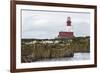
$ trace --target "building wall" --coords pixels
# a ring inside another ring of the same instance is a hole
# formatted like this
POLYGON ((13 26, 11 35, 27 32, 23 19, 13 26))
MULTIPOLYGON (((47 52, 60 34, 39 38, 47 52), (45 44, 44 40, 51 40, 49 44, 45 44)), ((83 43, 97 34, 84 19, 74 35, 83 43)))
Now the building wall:
POLYGON ((58 38, 70 38, 74 37, 74 32, 59 32, 58 38))

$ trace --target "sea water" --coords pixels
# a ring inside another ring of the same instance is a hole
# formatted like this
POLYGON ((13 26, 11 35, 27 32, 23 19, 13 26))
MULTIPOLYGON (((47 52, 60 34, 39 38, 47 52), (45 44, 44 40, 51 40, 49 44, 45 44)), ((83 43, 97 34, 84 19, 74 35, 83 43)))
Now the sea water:
POLYGON ((74 53, 74 56, 73 57, 69 57, 59 58, 48 59, 40 60, 43 61, 72 61, 85 60, 89 60, 90 58, 90 53, 74 53))

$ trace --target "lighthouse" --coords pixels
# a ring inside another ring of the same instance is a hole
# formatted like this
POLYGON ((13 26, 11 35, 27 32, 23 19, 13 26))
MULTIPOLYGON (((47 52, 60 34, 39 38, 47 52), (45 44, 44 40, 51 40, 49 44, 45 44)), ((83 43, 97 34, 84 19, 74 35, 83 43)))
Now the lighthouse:
POLYGON ((67 31, 68 32, 72 32, 72 23, 71 25, 72 21, 71 23, 71 17, 67 17, 66 25, 67 31))
POLYGON ((67 17, 66 24, 66 29, 68 30, 64 31, 60 31, 58 37, 59 38, 73 38, 74 36, 74 32, 72 30, 72 24, 71 17, 67 17))

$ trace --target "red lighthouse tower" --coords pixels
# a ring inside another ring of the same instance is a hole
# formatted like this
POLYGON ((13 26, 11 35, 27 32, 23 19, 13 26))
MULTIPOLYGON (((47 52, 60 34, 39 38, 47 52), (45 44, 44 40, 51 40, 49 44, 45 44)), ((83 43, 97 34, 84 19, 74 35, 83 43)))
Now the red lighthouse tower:
POLYGON ((70 17, 67 17, 67 23, 66 21, 67 25, 67 32, 72 32, 72 30, 71 19, 70 17))
POLYGON ((67 17, 67 26, 71 26, 71 18, 69 17, 67 17))
POLYGON ((74 37, 74 34, 72 30, 72 23, 71 25, 72 21, 71 23, 71 17, 67 17, 66 26, 67 31, 59 32, 58 38, 70 38, 74 37))

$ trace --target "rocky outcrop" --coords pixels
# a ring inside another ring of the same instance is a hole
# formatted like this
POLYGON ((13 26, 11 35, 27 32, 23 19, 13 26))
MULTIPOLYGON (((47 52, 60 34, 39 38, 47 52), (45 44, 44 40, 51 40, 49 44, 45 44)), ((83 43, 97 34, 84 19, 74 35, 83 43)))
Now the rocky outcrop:
MULTIPOLYGON (((22 57, 22 62, 26 62, 27 59, 27 62, 38 61, 38 60, 47 59, 56 58, 69 57, 73 57, 74 55, 73 50, 70 49, 66 46, 62 44, 56 45, 58 44, 36 44, 32 46, 31 45, 31 49, 33 49, 33 53, 32 51, 30 54, 26 56, 26 60, 24 55, 24 57, 22 57), (35 49, 34 47, 35 45, 35 49), (24 59, 23 60, 23 58, 24 58, 24 59)), ((29 46, 28 44, 27 46, 29 46)), ((24 48, 25 48, 25 47, 24 46, 24 48)), ((25 51, 24 50, 24 52, 25 52, 25 51)), ((26 52, 27 52, 27 51, 26 50, 26 52)))

